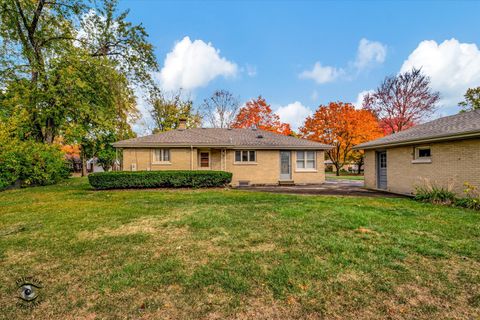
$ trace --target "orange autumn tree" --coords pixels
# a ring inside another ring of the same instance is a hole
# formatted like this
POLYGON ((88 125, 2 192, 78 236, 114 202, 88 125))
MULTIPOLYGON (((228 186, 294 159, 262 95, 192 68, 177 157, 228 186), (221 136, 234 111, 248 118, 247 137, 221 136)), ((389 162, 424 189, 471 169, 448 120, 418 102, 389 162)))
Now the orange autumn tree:
POLYGON ((289 124, 281 122, 279 116, 273 112, 270 106, 265 99, 260 96, 256 99, 253 99, 247 102, 245 106, 241 108, 230 126, 233 128, 248 128, 252 127, 285 135, 290 135, 293 133, 289 124))
POLYGON ((383 136, 383 132, 380 127, 377 119, 372 112, 364 109, 356 110, 352 104, 340 102, 332 102, 325 106, 321 105, 311 117, 307 117, 304 124, 300 129, 300 132, 304 138, 315 141, 327 144, 332 145, 332 149, 327 151, 328 158, 332 161, 336 169, 336 175, 339 176, 340 170, 346 163, 354 158, 357 152, 351 149, 356 145, 383 136))

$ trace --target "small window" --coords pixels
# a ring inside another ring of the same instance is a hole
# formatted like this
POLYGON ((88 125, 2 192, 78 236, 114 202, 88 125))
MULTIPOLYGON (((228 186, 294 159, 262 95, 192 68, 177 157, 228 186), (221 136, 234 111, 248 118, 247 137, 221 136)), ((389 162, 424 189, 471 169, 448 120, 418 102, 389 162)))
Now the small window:
POLYGON ((383 168, 387 168, 387 157, 386 152, 382 152, 382 154, 381 152, 379 156, 380 164, 380 168, 385 169, 383 168))
POLYGON ((205 168, 211 167, 210 166, 210 162, 209 157, 210 159, 210 153, 208 152, 200 152, 200 167, 205 168))
POLYGON ((418 147, 416 148, 415 149, 415 159, 430 159, 431 157, 431 148, 429 147, 418 147))
POLYGON ((169 162, 170 160, 170 150, 168 149, 155 149, 154 152, 154 162, 169 162))
POLYGON ((316 152, 314 151, 297 151, 296 155, 297 155, 296 159, 296 163, 297 169, 312 169, 310 170, 316 169, 316 152))
POLYGON ((235 152, 235 162, 255 162, 256 160, 256 151, 250 150, 238 150, 236 151, 235 152))

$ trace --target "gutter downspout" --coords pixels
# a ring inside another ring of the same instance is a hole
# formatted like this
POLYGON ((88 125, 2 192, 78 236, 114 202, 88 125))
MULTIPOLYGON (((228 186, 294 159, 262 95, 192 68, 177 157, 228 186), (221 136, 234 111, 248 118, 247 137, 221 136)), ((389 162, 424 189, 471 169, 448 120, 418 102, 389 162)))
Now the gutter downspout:
POLYGON ((191 168, 189 169, 193 170, 193 147, 194 146, 190 145, 191 156, 190 159, 191 157, 190 162, 191 162, 190 165, 191 168))

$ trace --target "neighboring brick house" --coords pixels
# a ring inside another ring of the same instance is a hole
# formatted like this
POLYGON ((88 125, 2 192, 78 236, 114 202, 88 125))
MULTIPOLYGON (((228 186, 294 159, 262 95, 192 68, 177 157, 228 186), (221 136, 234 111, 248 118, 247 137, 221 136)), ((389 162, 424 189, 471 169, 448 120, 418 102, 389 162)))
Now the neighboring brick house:
POLYGON ((256 129, 235 129, 203 128, 185 129, 185 124, 182 120, 179 129, 137 138, 116 142, 112 146, 123 149, 122 168, 127 171, 144 170, 221 170, 233 173, 232 185, 288 184, 312 184, 323 183, 325 179, 324 164, 324 151, 331 147, 324 144, 256 129))
POLYGON ((476 110, 442 118, 416 126, 410 129, 355 146, 355 149, 365 150, 365 187, 375 189, 381 189, 396 193, 411 194, 415 193, 415 186, 425 184, 425 179, 438 186, 446 187, 453 184, 453 191, 460 197, 463 193, 465 181, 480 188, 480 110, 476 110))

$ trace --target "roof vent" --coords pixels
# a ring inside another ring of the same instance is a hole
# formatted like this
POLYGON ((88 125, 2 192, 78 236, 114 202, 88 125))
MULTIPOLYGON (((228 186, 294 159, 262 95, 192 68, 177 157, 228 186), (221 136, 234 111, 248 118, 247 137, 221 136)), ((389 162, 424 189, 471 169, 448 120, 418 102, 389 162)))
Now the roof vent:
POLYGON ((262 135, 257 135, 258 140, 259 139, 263 139, 265 137, 262 135))

